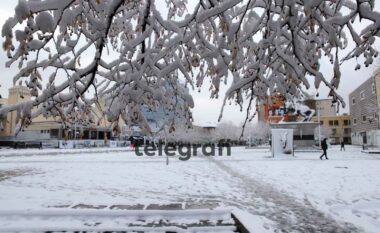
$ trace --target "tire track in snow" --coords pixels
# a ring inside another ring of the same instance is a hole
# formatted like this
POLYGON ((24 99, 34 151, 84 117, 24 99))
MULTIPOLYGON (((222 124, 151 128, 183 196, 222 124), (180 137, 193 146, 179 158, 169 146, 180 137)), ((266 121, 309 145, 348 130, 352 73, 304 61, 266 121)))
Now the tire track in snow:
POLYGON ((228 203, 244 209, 253 214, 263 216, 277 223, 277 227, 282 230, 277 232, 312 232, 335 233, 346 233, 362 232, 352 224, 347 222, 339 223, 330 216, 314 208, 307 198, 304 199, 304 203, 300 203, 296 198, 278 190, 270 185, 254 179, 242 174, 234 169, 225 164, 225 162, 208 157, 206 158, 227 174, 239 180, 239 182, 230 185, 234 186, 238 185, 242 192, 246 196, 245 200, 229 200, 228 203))

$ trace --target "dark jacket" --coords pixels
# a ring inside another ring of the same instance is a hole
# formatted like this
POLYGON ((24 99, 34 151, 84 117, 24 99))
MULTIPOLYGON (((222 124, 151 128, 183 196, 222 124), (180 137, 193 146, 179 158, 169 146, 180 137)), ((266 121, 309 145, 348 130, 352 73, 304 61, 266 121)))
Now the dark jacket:
POLYGON ((328 147, 327 144, 326 140, 323 140, 321 144, 322 151, 323 150, 327 150, 328 147))

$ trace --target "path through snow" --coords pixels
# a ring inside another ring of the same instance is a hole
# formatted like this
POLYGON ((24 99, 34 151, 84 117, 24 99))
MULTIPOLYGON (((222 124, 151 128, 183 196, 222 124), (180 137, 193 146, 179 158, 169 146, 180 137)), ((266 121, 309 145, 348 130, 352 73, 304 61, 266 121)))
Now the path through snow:
POLYGON ((278 229, 281 229, 286 232, 322 232, 326 233, 355 232, 360 232, 353 224, 345 222, 339 224, 329 216, 313 207, 306 197, 303 203, 299 202, 285 192, 281 192, 274 187, 261 181, 256 180, 251 177, 248 177, 242 174, 236 169, 231 168, 221 160, 210 159, 212 162, 229 175, 235 178, 235 181, 229 185, 233 186, 237 186, 240 190, 241 193, 245 193, 246 199, 242 200, 230 200, 229 204, 235 205, 238 207, 246 210, 252 214, 264 216, 277 224, 278 229))

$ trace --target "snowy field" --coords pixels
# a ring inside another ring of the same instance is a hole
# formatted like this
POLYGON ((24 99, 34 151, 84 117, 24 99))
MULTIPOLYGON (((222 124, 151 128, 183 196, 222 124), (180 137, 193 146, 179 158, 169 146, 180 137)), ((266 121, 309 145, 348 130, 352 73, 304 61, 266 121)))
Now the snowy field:
POLYGON ((269 149, 255 149, 233 148, 231 156, 215 157, 196 156, 187 161, 181 161, 175 157, 171 157, 167 166, 165 157, 138 157, 130 150, 104 150, 91 151, 81 150, 76 152, 57 150, 0 150, 0 227, 7 222, 7 213, 28 210, 37 211, 87 209, 97 209, 97 211, 108 211, 123 207, 149 209, 163 205, 192 209, 191 207, 242 210, 252 214, 244 216, 251 224, 255 232, 277 232, 281 229, 287 232, 380 232, 380 155, 361 153, 359 147, 348 147, 342 152, 334 147, 328 151, 330 160, 319 160, 320 152, 296 152, 295 157, 270 158, 269 149))

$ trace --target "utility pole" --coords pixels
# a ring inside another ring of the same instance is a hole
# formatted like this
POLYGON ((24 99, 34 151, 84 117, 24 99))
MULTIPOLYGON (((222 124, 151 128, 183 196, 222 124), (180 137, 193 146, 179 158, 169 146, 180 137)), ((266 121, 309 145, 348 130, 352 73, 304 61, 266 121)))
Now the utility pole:
POLYGON ((317 107, 317 116, 319 125, 318 126, 318 137, 319 147, 321 147, 321 129, 320 114, 320 107, 317 107))
POLYGON ((73 119, 75 119, 74 130, 74 140, 73 144, 75 145, 73 145, 75 149, 76 147, 76 131, 77 125, 76 112, 73 114, 75 114, 75 118, 73 119))
POLYGON ((249 142, 249 148, 253 147, 252 146, 252 128, 250 125, 249 132, 249 140, 248 138, 249 142))

